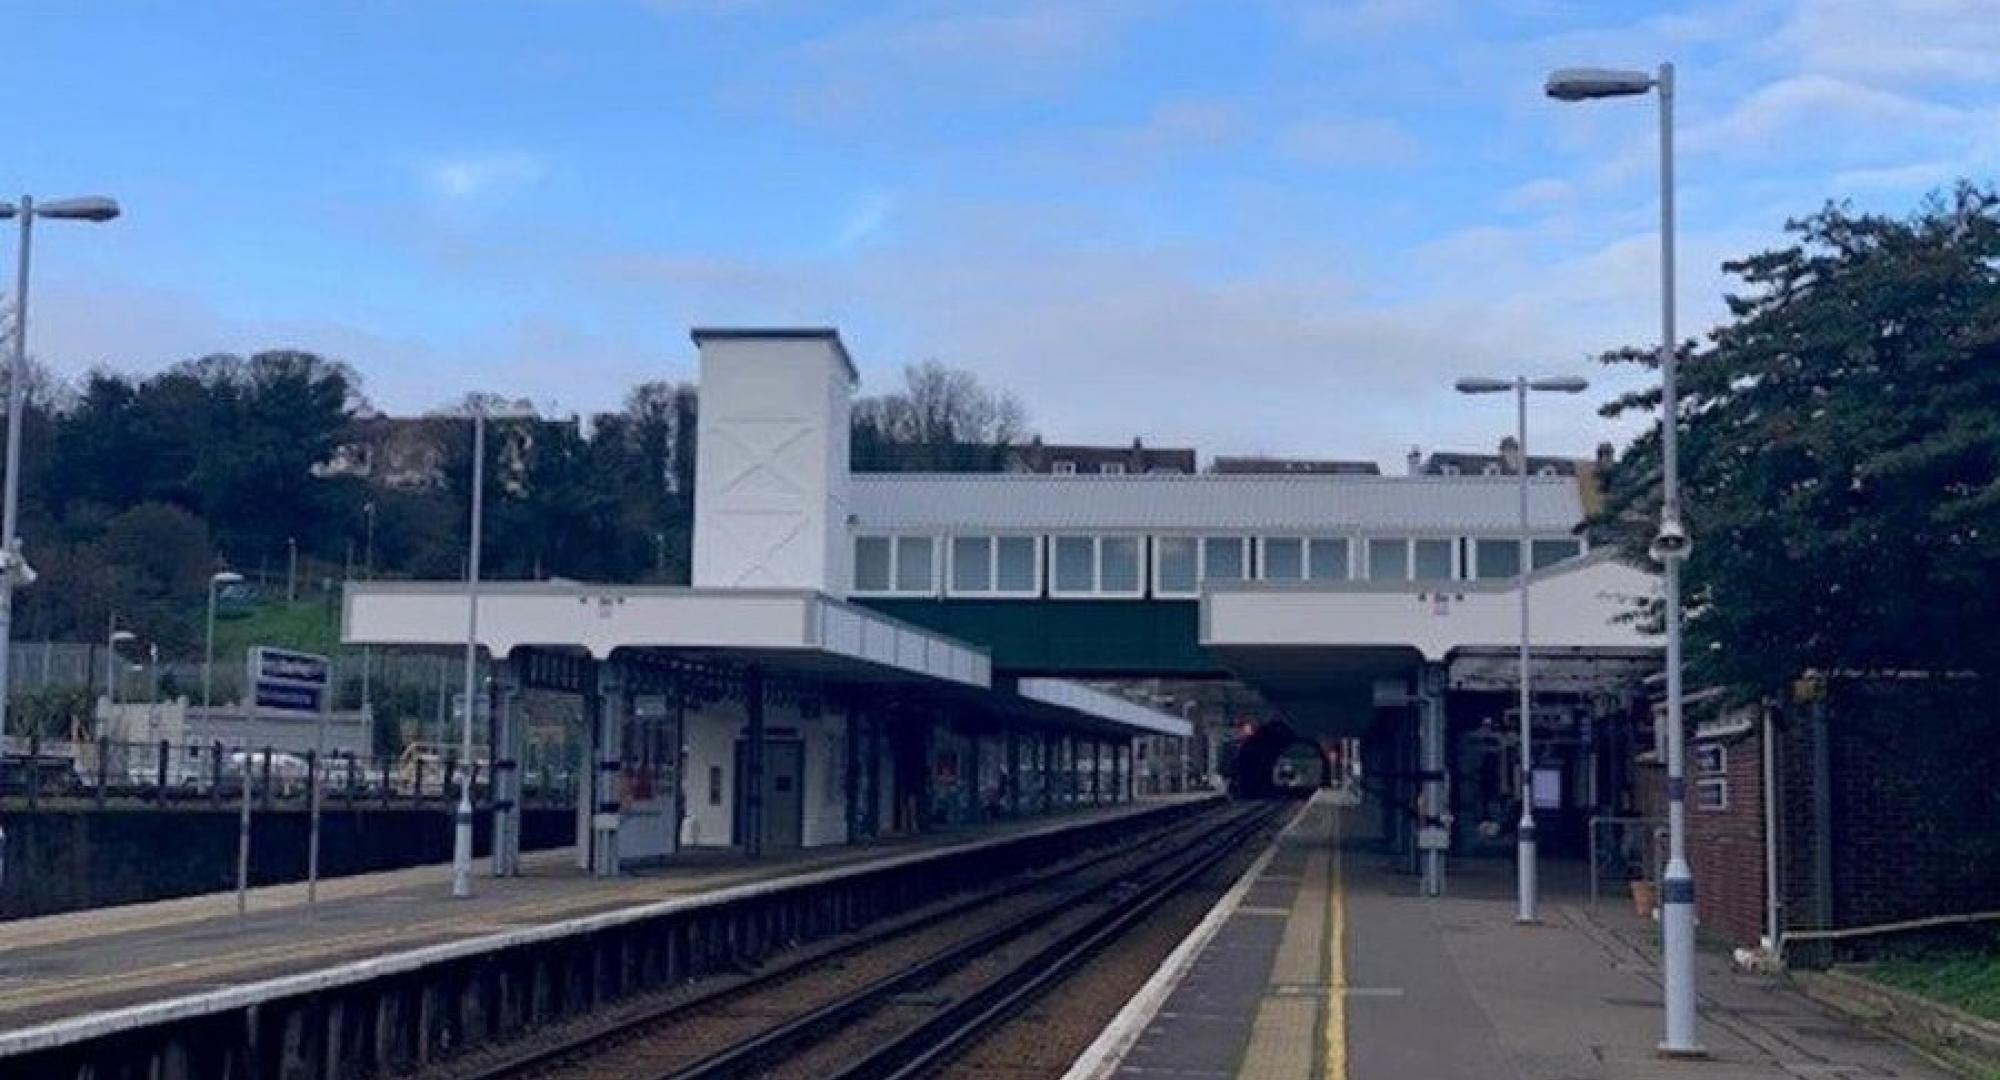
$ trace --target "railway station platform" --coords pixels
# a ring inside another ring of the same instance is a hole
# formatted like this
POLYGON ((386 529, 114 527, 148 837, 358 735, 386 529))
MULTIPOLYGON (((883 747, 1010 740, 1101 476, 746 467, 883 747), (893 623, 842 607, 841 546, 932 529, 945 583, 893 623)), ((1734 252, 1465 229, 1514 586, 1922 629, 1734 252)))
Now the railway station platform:
MULTIPOLYGON (((303 885, 254 889, 247 915, 238 915, 232 893, 0 923, 0 1075, 11 1075, 9 1061, 77 1043, 213 1016, 233 1038, 260 1004, 312 994, 351 996, 364 981, 414 978, 453 962, 485 965, 478 976, 418 989, 412 1001, 369 1013, 386 1030, 389 1013, 457 1010, 469 995, 478 1014, 502 951, 542 948, 532 974, 503 991, 538 1015, 577 1006, 576 994, 597 1000, 642 983, 633 965, 646 965, 647 977, 685 976, 719 951, 731 954, 723 963, 753 962, 758 951, 870 916, 860 905, 922 903, 925 894, 975 881, 988 864, 994 874, 1063 842, 1111 843, 1121 827, 1192 812, 1215 795, 1169 795, 1038 818, 751 859, 725 852, 690 853, 675 863, 607 880, 577 868, 572 850, 525 856, 518 877, 480 877, 471 899, 450 899, 448 867, 434 866, 322 882, 319 902, 308 906, 303 885), (572 986, 578 941, 599 950, 579 962, 600 988, 572 986), (696 924, 690 918, 733 905, 743 911, 734 921, 696 924), (670 939, 676 951, 642 956, 647 941, 670 939), (727 938, 721 950, 704 939, 727 938)), ((308 1053, 332 1061, 327 1037, 300 1035, 297 1024, 266 1036, 312 1043, 308 1053)), ((470 1030, 417 1033, 418 1052, 434 1040, 469 1041, 470 1030)), ((208 1075, 189 1065, 180 1074, 208 1075)))
POLYGON ((1502 859, 1455 863, 1452 895, 1420 898, 1413 878, 1384 868, 1385 859, 1354 838, 1376 835, 1365 811, 1340 807, 1325 792, 1313 800, 1074 1066, 1066 1080, 1486 1080, 1492 1078, 1769 1080, 1854 1076, 1943 1080, 1950 1075, 1902 1046, 1832 1016, 1768 977, 1734 972, 1720 954, 1701 954, 1701 1039, 1709 1059, 1673 1062, 1657 1056, 1661 1001, 1654 927, 1620 904, 1591 909, 1582 890, 1545 878, 1542 925, 1515 925, 1512 866, 1502 859))

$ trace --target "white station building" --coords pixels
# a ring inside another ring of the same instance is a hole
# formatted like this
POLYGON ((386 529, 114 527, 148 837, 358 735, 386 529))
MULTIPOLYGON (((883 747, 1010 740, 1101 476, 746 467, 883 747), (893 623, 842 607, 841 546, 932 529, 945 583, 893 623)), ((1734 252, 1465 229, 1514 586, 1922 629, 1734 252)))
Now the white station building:
MULTIPOLYGON (((1134 740, 1187 737, 1187 721, 1084 686, 1076 678, 1236 678, 1285 718, 1247 759, 1251 773, 1293 742, 1362 739, 1387 806, 1390 840, 1407 852, 1512 843, 1479 827, 1520 790, 1522 766, 1507 734, 1521 558, 1532 566, 1537 697, 1536 793, 1553 792, 1551 816, 1600 810, 1617 782, 1599 749, 1635 706, 1636 682, 1658 666, 1658 645, 1629 616, 1657 590, 1653 576, 1584 545, 1584 496, 1575 476, 1530 477, 1530 545, 1521 551, 1517 476, 851 474, 849 414, 859 375, 832 329, 696 330, 701 383, 692 586, 650 587, 543 582, 482 585, 478 642, 495 664, 501 865, 509 863, 510 700, 521 687, 574 691, 588 704, 592 797, 580 822, 597 873, 695 846, 736 845, 754 854, 1133 796, 1134 740)), ((463 582, 350 585, 343 629, 349 643, 433 648, 464 644, 470 614, 463 582)))

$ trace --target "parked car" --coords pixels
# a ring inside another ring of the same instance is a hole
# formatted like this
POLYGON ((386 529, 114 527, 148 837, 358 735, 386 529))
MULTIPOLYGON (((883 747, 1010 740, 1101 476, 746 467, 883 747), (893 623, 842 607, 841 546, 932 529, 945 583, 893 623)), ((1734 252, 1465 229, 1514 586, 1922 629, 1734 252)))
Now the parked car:
POLYGON ((272 794, 281 797, 302 793, 306 788, 310 770, 305 758, 291 753, 259 750, 255 751, 234 751, 229 756, 229 773, 240 777, 247 764, 252 776, 253 788, 264 784, 267 757, 272 794))

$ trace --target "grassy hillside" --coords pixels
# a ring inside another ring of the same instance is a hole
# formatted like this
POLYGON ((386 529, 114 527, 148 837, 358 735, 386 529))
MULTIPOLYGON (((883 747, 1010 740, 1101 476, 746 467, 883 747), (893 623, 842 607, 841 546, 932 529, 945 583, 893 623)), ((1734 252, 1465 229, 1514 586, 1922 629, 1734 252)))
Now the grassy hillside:
POLYGON ((221 657, 241 657, 250 646, 261 645, 289 648, 330 655, 340 653, 338 613, 321 599, 288 603, 281 601, 258 603, 240 616, 218 619, 216 626, 216 656, 221 657))

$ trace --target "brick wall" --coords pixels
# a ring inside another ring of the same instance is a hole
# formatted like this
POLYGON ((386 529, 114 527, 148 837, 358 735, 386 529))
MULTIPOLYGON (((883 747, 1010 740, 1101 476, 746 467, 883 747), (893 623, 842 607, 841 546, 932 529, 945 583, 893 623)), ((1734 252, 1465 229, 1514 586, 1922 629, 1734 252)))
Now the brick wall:
POLYGON ((1689 795, 1688 812, 1689 856, 1696 883, 1697 916, 1703 933, 1743 947, 1755 946, 1762 936, 1764 917, 1764 884, 1762 742, 1760 732, 1754 731, 1720 739, 1691 739, 1688 752, 1689 795), (1719 808, 1703 805, 1703 781, 1718 782, 1725 788, 1726 804, 1719 808), (1705 770, 1705 750, 1719 750, 1723 759, 1721 771, 1705 770))
POLYGON ((1822 706, 1790 706, 1780 740, 1783 876, 1788 929, 1867 926, 1937 915, 2000 910, 2000 745, 1980 694, 1963 684, 1837 684, 1822 706), (1813 708, 1824 708, 1829 787, 1831 892, 1828 917, 1823 918, 1814 875, 1813 708))

